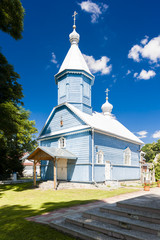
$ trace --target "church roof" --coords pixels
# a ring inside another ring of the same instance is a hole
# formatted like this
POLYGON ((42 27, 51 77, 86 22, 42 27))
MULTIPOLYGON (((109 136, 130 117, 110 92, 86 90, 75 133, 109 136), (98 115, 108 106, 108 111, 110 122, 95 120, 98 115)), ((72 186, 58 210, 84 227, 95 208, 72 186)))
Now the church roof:
POLYGON ((85 71, 91 75, 92 75, 83 56, 77 44, 72 44, 62 64, 59 70, 58 74, 65 70, 81 70, 85 71))
POLYGON ((66 103, 59 105, 54 108, 53 109, 44 126, 41 132, 38 139, 42 139, 44 137, 50 137, 56 134, 65 134, 65 132, 71 132, 74 130, 80 130, 85 129, 89 127, 93 128, 103 134, 104 133, 109 136, 110 136, 122 139, 122 140, 127 141, 133 142, 139 145, 143 145, 143 142, 116 119, 113 115, 104 115, 103 113, 93 112, 92 115, 83 112, 78 109, 71 104, 67 103, 66 103), (87 126, 84 125, 79 128, 80 127, 73 129, 72 128, 66 129, 59 131, 53 132, 49 134, 44 136, 42 135, 41 134, 43 130, 49 121, 49 120, 53 114, 56 109, 64 105, 67 107, 84 122, 85 122, 87 126))
POLYGON ((141 145, 144 143, 136 136, 123 125, 117 120, 112 116, 106 116, 101 113, 95 112, 91 115, 85 113, 79 110, 79 109, 68 103, 65 103, 68 107, 88 125, 95 129, 101 131, 99 132, 104 132, 109 135, 131 141, 139 144, 141 145))
MULTIPOLYGON (((35 155, 40 151, 42 151, 49 155, 50 156, 54 158, 57 157, 55 158, 60 158, 75 159, 76 161, 77 157, 74 154, 69 151, 65 149, 59 148, 50 147, 38 146, 33 152, 32 151, 28 157, 28 159, 34 159, 35 155)), ((46 160, 48 159, 47 157, 46 160)))
POLYGON ((60 68, 58 73, 55 76, 55 77, 65 70, 79 70, 84 71, 91 75, 94 79, 94 77, 91 73, 83 56, 78 46, 80 36, 79 35, 76 31, 75 29, 76 27, 77 26, 73 25, 73 30, 72 32, 69 36, 70 41, 71 45, 71 46, 60 68))

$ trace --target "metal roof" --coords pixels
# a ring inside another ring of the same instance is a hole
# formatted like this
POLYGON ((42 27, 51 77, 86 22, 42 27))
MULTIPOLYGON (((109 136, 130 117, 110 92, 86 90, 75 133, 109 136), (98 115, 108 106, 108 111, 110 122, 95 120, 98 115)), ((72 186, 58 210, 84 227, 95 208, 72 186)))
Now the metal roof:
POLYGON ((77 158, 74 154, 65 149, 60 148, 48 147, 44 147, 40 146, 36 148, 27 158, 28 159, 33 159, 34 155, 39 151, 41 150, 42 151, 54 158, 56 157, 57 158, 73 159, 76 160, 77 158))

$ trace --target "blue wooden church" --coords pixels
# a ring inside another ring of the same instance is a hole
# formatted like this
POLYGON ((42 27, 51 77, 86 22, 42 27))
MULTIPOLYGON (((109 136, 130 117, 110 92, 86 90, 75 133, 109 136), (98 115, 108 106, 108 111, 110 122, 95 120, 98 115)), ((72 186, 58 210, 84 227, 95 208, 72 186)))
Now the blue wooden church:
POLYGON ((58 87, 58 105, 54 107, 45 124, 39 136, 39 147, 28 157, 35 160, 35 170, 37 161, 41 161, 41 178, 44 180, 64 180, 69 181, 90 183, 114 180, 135 180, 140 179, 140 146, 144 143, 119 122, 111 113, 113 107, 108 101, 108 88, 106 91, 106 102, 101 106, 102 112, 93 112, 91 102, 91 89, 94 83, 94 77, 90 71, 78 46, 80 36, 76 31, 75 22, 73 26, 73 31, 69 36, 71 46, 58 72, 55 76, 55 81, 58 87))

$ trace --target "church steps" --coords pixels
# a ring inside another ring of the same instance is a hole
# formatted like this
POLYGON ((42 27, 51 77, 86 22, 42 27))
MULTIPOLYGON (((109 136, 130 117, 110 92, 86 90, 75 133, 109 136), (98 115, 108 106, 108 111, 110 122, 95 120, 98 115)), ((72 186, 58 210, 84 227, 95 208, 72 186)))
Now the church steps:
POLYGON ((97 209, 96 210, 94 209, 95 210, 90 210, 83 213, 83 217, 92 219, 98 221, 104 222, 110 224, 118 226, 125 229, 132 230, 130 229, 144 232, 156 235, 160 235, 160 225, 146 222, 138 220, 132 219, 125 217, 120 216, 112 214, 103 213, 101 212, 97 209))
POLYGON ((149 205, 150 206, 142 205, 139 203, 138 202, 134 203, 133 203, 129 201, 121 201, 123 202, 118 202, 117 205, 118 207, 123 208, 127 208, 127 209, 140 211, 147 212, 151 214, 160 214, 160 209, 157 207, 156 206, 154 203, 154 202, 149 205))
POLYGON ((61 232, 66 233, 72 236, 76 237, 76 239, 91 240, 115 240, 118 238, 115 238, 105 235, 101 233, 97 233, 96 231, 89 230, 79 226, 74 225, 64 221, 54 221, 50 223, 50 226, 61 232))
POLYGON ((75 216, 70 216, 66 218, 66 222, 77 226, 82 227, 85 229, 93 230, 97 232, 102 233, 111 237, 113 237, 117 239, 134 240, 151 240, 149 239, 159 240, 159 237, 156 236, 151 234, 135 230, 128 230, 117 226, 102 222, 90 219, 91 218, 85 218, 79 215, 73 215, 75 216))
POLYGON ((105 206, 100 208, 100 211, 106 213, 115 214, 120 216, 127 217, 133 219, 135 219, 145 221, 152 223, 160 224, 160 215, 155 213, 150 213, 146 211, 132 209, 127 208, 123 208, 127 205, 121 205, 124 207, 120 207, 113 205, 105 205, 105 206))

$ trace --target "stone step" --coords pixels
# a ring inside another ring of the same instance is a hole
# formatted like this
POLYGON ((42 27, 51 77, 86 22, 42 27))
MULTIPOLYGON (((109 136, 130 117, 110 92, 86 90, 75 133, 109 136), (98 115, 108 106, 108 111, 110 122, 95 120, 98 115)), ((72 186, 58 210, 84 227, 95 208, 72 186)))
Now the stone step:
POLYGON ((75 237, 79 239, 88 240, 117 240, 117 238, 112 238, 114 237, 107 236, 101 233, 97 233, 96 231, 89 230, 82 227, 71 224, 64 221, 54 221, 50 223, 50 226, 57 230, 75 237))
POLYGON ((101 212, 97 209, 93 209, 83 213, 83 217, 92 219, 94 220, 103 222, 118 226, 124 229, 141 231, 144 232, 160 236, 160 225, 152 223, 150 223, 138 220, 132 219, 129 218, 116 215, 107 213, 103 213, 101 212))
POLYGON ((142 221, 146 221, 148 222, 160 224, 160 215, 155 213, 150 213, 145 211, 137 210, 126 208, 119 207, 114 204, 112 206, 111 204, 109 205, 106 204, 105 206, 99 208, 101 212, 109 213, 121 216, 127 217, 133 219, 141 220, 142 221))
POLYGON ((135 230, 131 230, 123 229, 117 226, 90 219, 82 217, 81 215, 71 215, 73 216, 66 217, 66 222, 71 224, 76 225, 85 229, 93 230, 97 232, 102 233, 111 237, 128 240, 152 240, 150 239, 158 240, 160 239, 159 237, 151 234, 142 232, 135 230))
POLYGON ((160 200, 159 196, 151 194, 148 195, 139 197, 122 201, 118 202, 117 201, 117 206, 122 208, 126 208, 140 211, 144 211, 150 213, 156 214, 160 214, 160 200))

